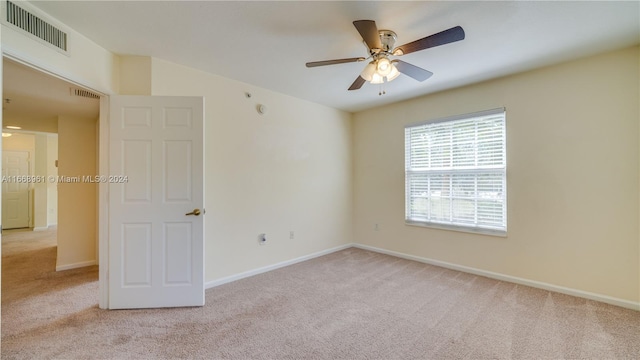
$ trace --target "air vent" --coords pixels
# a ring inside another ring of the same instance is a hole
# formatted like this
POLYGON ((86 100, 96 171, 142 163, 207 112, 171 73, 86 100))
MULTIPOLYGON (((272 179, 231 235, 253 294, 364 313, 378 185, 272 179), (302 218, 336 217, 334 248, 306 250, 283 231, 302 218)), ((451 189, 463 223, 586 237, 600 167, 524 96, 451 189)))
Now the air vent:
POLYGON ((87 90, 75 88, 71 88, 70 90, 72 96, 76 96, 95 99, 100 99, 100 95, 94 93, 87 90))
POLYGON ((61 30, 38 17, 9 1, 6 1, 6 21, 11 24, 61 50, 67 52, 67 34, 61 30))

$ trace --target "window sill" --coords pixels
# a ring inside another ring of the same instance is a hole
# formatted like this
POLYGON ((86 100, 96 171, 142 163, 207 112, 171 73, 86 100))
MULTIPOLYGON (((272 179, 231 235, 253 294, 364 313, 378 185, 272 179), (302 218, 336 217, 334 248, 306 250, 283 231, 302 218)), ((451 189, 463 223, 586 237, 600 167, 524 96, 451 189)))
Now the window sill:
POLYGON ((476 234, 492 236, 507 238, 507 232, 503 230, 496 230, 480 228, 473 228, 461 226, 443 224, 424 222, 405 220, 405 225, 410 226, 422 227, 443 230, 455 231, 460 232, 476 234))

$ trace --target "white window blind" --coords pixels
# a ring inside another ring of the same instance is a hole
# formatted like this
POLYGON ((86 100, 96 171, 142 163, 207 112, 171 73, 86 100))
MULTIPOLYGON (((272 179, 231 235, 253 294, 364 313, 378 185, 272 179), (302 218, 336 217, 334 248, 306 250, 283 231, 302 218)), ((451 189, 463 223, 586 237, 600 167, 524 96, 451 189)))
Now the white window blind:
POLYGON ((506 147, 505 110, 501 108, 483 112, 453 117, 407 126, 405 130, 405 152, 406 220, 407 224, 432 226, 479 232, 506 234, 506 147))

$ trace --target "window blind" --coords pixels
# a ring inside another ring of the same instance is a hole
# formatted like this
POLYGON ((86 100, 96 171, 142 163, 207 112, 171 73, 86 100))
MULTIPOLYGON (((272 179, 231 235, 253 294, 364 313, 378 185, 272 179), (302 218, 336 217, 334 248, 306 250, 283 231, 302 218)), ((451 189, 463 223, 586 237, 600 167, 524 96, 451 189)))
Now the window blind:
POLYGON ((496 109, 489 111, 447 118, 405 127, 405 148, 406 222, 410 224, 441 225, 474 231, 506 233, 506 146, 505 109, 496 109))

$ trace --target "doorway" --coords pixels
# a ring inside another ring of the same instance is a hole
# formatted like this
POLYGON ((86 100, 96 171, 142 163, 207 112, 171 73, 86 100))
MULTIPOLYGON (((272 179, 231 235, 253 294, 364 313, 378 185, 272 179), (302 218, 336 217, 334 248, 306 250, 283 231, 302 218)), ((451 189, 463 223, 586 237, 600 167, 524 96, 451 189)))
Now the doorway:
POLYGON ((28 228, 37 231, 43 231, 57 224, 57 187, 55 183, 47 181, 48 177, 57 178, 57 169, 56 165, 58 140, 56 133, 38 133, 15 129, 19 126, 9 125, 9 128, 3 129, 2 158, 2 220, 3 230, 28 228))
MULTIPOLYGON (((14 190, 21 190, 24 198, 25 192, 30 209, 28 227, 33 230, 56 230, 57 255, 55 271, 59 271, 94 265, 98 263, 97 218, 97 184, 82 183, 83 176, 93 176, 97 174, 98 153, 97 149, 98 121, 100 109, 100 96, 70 83, 8 58, 3 57, 3 132, 17 136, 31 133, 35 137, 34 154, 29 157, 29 186, 13 186, 14 190), (55 152, 51 145, 55 141, 55 152)), ((3 214, 24 213, 22 208, 6 203, 3 195, 3 214)), ((5 150, 3 145, 3 168, 8 168, 5 163, 5 150)))

